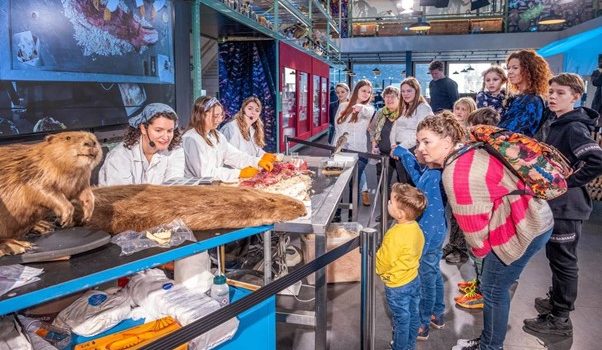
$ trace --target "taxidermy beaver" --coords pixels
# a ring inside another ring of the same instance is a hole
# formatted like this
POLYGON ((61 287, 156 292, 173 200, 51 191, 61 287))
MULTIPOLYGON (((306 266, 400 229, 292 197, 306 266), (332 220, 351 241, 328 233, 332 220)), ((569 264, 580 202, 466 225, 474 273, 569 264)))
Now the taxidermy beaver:
POLYGON ((263 192, 258 190, 224 186, 167 186, 145 185, 124 185, 94 188, 96 203, 94 213, 89 223, 90 226, 115 234, 128 230, 142 231, 181 218, 191 230, 205 230, 223 228, 240 228, 296 219, 305 214, 305 208, 302 202, 287 196, 263 192))
POLYGON ((26 249, 31 247, 30 243, 19 240, 41 220, 52 214, 56 215, 59 224, 64 227, 72 226, 75 221, 82 223, 90 219, 94 208, 94 197, 90 187, 91 170, 101 161, 102 151, 95 136, 87 132, 66 132, 48 136, 40 143, 29 145, 15 145, 0 147, 0 255, 23 253, 26 249), (74 219, 75 210, 81 211, 81 218, 74 219))

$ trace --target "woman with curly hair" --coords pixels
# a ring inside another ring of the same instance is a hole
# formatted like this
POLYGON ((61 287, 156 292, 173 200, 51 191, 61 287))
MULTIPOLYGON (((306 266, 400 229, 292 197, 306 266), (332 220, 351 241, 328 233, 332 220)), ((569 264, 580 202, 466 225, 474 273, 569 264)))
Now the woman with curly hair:
POLYGON ((552 76, 551 71, 547 62, 533 50, 521 50, 512 53, 507 57, 507 62, 509 89, 511 94, 506 101, 505 106, 501 115, 500 127, 532 137, 537 133, 543 123, 544 101, 543 97, 547 95, 548 88, 547 83, 552 76))
POLYGON ((172 178, 183 177, 185 164, 184 151, 180 146, 181 142, 181 136, 178 127, 178 116, 170 106, 160 103, 153 103, 146 106, 140 114, 129 119, 129 126, 123 141, 109 152, 99 174, 99 185, 151 184, 160 184, 172 178))

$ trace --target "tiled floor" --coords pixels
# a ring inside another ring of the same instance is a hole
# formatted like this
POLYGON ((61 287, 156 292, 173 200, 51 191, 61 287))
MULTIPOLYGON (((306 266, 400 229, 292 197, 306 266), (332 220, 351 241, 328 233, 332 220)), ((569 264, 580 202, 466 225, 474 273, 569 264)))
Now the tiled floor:
MULTIPOLYGON (((504 349, 509 350, 527 349, 582 350, 595 350, 602 349, 602 343, 597 339, 602 323, 602 275, 600 267, 602 248, 602 203, 595 203, 595 210, 590 219, 585 225, 579 247, 579 264, 580 270, 579 293, 575 311, 571 315, 574 328, 574 337, 568 338, 554 336, 541 338, 528 334, 522 330, 523 319, 536 316, 533 301, 535 297, 544 296, 551 281, 551 276, 544 250, 530 261, 520 278, 512 300, 510 319, 504 349)), ((429 340, 422 342, 418 341, 417 349, 426 350, 451 349, 459 338, 474 338, 479 336, 482 326, 482 311, 468 311, 454 306, 455 283, 462 279, 471 278, 474 273, 471 266, 467 264, 460 266, 448 264, 441 259, 441 267, 444 277, 446 297, 446 327, 441 330, 431 329, 429 340)), ((352 350, 360 348, 360 288, 359 283, 330 284, 328 288, 329 338, 330 350, 352 350)), ((278 349, 293 349, 297 350, 314 349, 312 328, 278 323, 277 327, 278 349)), ((391 336, 390 320, 386 311, 382 283, 377 278, 375 349, 387 349, 391 336)), ((281 297, 280 304, 297 304, 301 308, 311 307, 311 303, 296 301, 290 297, 281 297)), ((375 166, 368 166, 368 183, 375 188, 375 166)), ((366 206, 360 212, 360 223, 367 223, 369 213, 366 206)), ((304 288, 301 298, 310 298, 313 293, 310 288, 304 288)), ((301 153, 318 155, 320 151, 302 149, 301 153)))

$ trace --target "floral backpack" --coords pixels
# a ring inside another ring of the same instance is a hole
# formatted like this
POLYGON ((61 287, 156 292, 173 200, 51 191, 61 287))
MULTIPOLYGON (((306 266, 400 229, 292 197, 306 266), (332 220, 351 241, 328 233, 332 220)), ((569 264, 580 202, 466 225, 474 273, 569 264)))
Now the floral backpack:
MULTIPOLYGON (((566 178, 572 174, 572 170, 567 159, 554 147, 538 141, 525 135, 489 125, 478 125, 469 129, 469 136, 471 141, 462 150, 467 150, 475 148, 482 148, 498 159, 526 184, 527 190, 519 193, 524 193, 547 200, 551 200, 567 192, 566 178)), ((514 192, 510 194, 520 194, 514 192)))

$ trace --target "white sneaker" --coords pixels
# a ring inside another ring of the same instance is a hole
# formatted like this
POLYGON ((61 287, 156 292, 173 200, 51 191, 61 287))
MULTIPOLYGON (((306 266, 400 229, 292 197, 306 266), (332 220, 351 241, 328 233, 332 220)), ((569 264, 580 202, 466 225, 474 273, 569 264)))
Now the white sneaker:
POLYGON ((453 347, 452 346, 452 350, 478 350, 480 345, 480 338, 476 338, 474 339, 459 339, 457 343, 458 344, 453 347))

